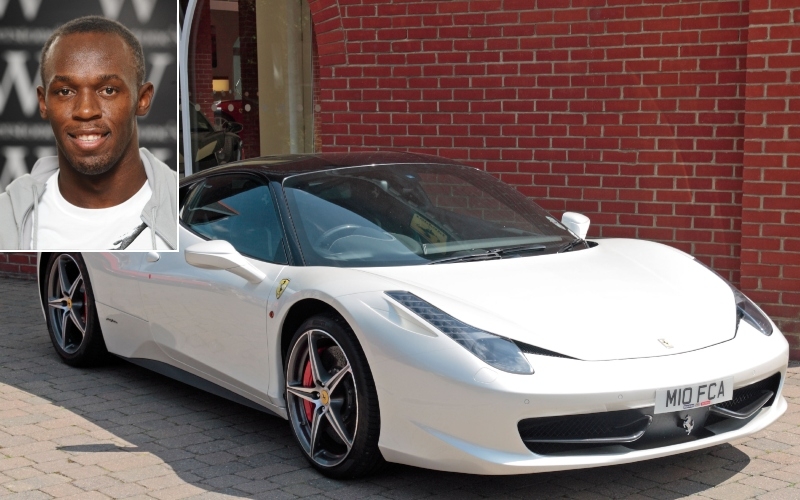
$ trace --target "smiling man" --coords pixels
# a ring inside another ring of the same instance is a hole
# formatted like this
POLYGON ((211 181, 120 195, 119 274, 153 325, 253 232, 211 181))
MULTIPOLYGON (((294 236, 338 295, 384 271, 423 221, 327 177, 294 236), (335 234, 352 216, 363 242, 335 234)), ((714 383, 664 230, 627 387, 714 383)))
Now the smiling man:
POLYGON ((30 174, 14 180, 0 196, 0 250, 164 250, 177 248, 176 174, 147 150, 138 146, 137 117, 146 115, 152 103, 155 87, 145 80, 145 64, 141 44, 129 30, 119 23, 94 15, 71 21, 58 28, 43 47, 41 58, 42 86, 37 89, 41 117, 51 123, 57 147, 57 156, 38 159, 30 174))

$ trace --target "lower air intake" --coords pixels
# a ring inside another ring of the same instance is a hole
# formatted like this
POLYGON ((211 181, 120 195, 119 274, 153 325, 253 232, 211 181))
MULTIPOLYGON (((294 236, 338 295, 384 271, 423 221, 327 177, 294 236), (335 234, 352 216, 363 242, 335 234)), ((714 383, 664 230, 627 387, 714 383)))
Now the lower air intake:
MULTIPOLYGON (((734 420, 710 412, 710 406, 668 413, 654 414, 654 407, 636 409, 584 414, 524 419, 518 422, 518 431, 525 445, 533 452, 539 454, 572 453, 591 448, 615 446, 616 453, 625 449, 620 446, 633 450, 650 449, 705 438, 716 434, 707 427, 724 420, 734 420), (687 433, 683 423, 689 416, 693 424, 691 431, 687 433)), ((782 374, 777 373, 767 378, 734 391, 732 400, 715 406, 734 412, 749 408, 768 393, 777 394, 782 374)), ((774 400, 774 395, 763 406, 770 406, 774 400)), ((750 419, 742 419, 740 425, 745 425, 750 419)))

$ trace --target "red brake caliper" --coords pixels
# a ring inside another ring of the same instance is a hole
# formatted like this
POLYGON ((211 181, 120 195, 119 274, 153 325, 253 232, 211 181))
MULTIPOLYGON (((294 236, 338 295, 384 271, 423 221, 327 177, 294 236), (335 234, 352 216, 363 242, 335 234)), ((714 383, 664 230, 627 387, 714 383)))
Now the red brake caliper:
MULTIPOLYGON (((304 370, 302 384, 303 382, 303 387, 314 387, 314 381, 310 363, 308 360, 306 364, 304 370)), ((305 410, 306 416, 308 421, 311 422, 313 418, 313 404, 307 400, 303 400, 303 405, 305 410)))

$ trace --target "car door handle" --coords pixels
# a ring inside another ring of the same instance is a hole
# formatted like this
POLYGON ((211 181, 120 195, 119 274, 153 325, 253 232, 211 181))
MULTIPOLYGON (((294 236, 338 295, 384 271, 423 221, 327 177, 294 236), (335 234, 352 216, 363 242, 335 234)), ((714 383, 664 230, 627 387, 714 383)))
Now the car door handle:
POLYGON ((156 262, 160 260, 160 255, 159 253, 154 251, 149 251, 151 252, 148 252, 146 257, 146 261, 151 263, 156 262))

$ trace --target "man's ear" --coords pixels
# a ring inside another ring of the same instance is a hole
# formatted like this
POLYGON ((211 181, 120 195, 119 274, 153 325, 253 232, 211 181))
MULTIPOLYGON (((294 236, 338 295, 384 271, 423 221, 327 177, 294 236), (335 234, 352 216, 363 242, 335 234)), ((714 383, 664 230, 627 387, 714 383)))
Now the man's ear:
POLYGON ((48 119, 47 109, 45 99, 45 89, 40 85, 37 89, 37 95, 39 106, 39 110, 41 118, 45 120, 49 120, 48 119))
POLYGON ((136 114, 138 116, 146 116, 151 106, 154 94, 154 85, 150 82, 146 82, 139 88, 138 96, 136 114))

